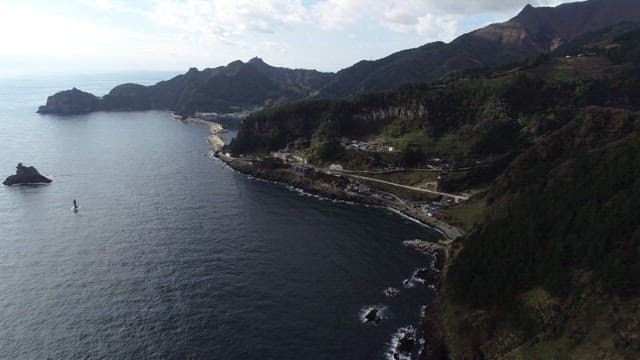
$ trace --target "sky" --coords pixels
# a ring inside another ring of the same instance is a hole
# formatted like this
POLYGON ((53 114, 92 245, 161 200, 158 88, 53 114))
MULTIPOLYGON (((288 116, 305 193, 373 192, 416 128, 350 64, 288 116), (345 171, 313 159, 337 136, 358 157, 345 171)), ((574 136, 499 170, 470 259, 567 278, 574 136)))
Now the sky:
POLYGON ((514 16, 528 3, 537 6, 553 6, 563 2, 555 0, 136 0, 0 0, 0 77, 44 73, 99 73, 145 71, 184 71, 191 67, 203 68, 221 66, 238 59, 246 61, 257 55, 270 65, 297 68, 309 68, 324 71, 337 71, 364 59, 377 59, 403 49, 412 48, 434 41, 450 41, 462 34, 491 23, 505 21, 514 16))

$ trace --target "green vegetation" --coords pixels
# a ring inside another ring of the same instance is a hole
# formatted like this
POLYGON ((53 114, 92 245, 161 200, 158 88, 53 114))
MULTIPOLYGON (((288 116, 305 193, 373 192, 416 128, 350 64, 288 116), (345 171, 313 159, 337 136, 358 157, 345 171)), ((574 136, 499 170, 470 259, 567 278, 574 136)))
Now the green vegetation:
POLYGON ((452 267, 450 277, 452 286, 460 296, 478 307, 509 302, 519 292, 537 285, 543 285, 555 294, 564 295, 569 291, 571 269, 580 268, 594 269, 606 282, 608 289, 622 295, 636 295, 640 289, 640 278, 631 276, 639 272, 640 220, 636 215, 640 198, 640 135, 636 116, 628 112, 608 109, 589 108, 562 129, 532 148, 516 160, 501 182, 491 189, 492 202, 508 216, 498 215, 465 241, 465 248, 452 267))
MULTIPOLYGON (((524 343, 533 353, 513 358, 561 358, 578 348, 588 351, 583 342, 590 338, 598 349, 615 347, 623 352, 640 350, 637 338, 607 333, 601 325, 586 335, 575 329, 567 333, 564 327, 569 317, 584 319, 576 314, 597 297, 606 298, 615 303, 629 304, 640 295, 640 113, 640 31, 623 32, 618 28, 580 39, 578 43, 561 48, 555 56, 540 57, 511 69, 485 70, 452 75, 435 85, 409 86, 392 93, 364 95, 337 101, 311 101, 255 114, 244 122, 239 135, 229 148, 235 153, 255 153, 308 144, 307 151, 317 163, 339 162, 347 168, 368 168, 384 164, 423 167, 434 157, 447 159, 453 170, 439 182, 439 190, 454 192, 483 189, 471 202, 442 211, 445 218, 471 232, 462 241, 462 250, 452 263, 448 273, 446 319, 453 345, 472 339, 465 349, 490 349, 489 353, 506 355, 524 343), (345 139, 383 138, 400 151, 390 155, 345 150, 341 143, 345 139), (575 279, 581 273, 593 274, 586 286, 575 279), (531 342, 541 332, 549 337, 531 342), (608 339, 606 343, 595 341, 598 336, 608 339)), ((376 177, 416 185, 433 175, 411 172, 401 175, 387 174, 376 177)), ((370 186, 411 199, 423 199, 418 195, 371 182, 370 186)), ((591 319, 606 322, 596 311, 591 319)))
POLYGON ((448 208, 442 209, 438 215, 449 224, 460 228, 466 232, 470 232, 485 219, 487 211, 487 205, 484 199, 480 198, 476 198, 462 204, 448 208))

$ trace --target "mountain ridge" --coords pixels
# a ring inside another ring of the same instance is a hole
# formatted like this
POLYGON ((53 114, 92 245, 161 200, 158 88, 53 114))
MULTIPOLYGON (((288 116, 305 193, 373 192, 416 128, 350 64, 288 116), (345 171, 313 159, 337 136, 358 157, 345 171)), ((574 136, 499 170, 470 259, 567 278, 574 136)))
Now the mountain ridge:
POLYGON ((480 67, 490 67, 519 62, 531 57, 549 52, 583 34, 626 21, 640 21, 640 2, 632 0, 590 0, 590 1, 567 3, 552 7, 534 7, 528 4, 513 18, 505 22, 495 23, 459 36, 450 43, 434 42, 412 49, 404 50, 375 61, 361 62, 340 71, 320 92, 321 96, 330 97, 342 97, 361 92, 389 91, 410 83, 435 81, 448 73, 480 67), (574 17, 577 21, 568 21, 574 17))
POLYGON ((390 91, 409 84, 433 82, 448 74, 477 68, 492 67, 520 62, 526 59, 551 52, 581 35, 623 22, 640 22, 640 0, 589 0, 564 4, 554 7, 534 7, 528 4, 513 18, 505 22, 495 23, 460 36, 449 43, 435 42, 397 52, 378 60, 363 60, 336 73, 324 73, 314 70, 292 69, 268 65, 261 58, 254 58, 245 63, 238 60, 223 66, 201 70, 192 67, 187 73, 148 87, 132 84, 121 84, 102 98, 96 98, 96 106, 70 106, 74 102, 73 93, 63 92, 53 95, 38 111, 42 113, 71 114, 101 110, 114 111, 161 109, 188 115, 198 111, 207 112, 229 112, 268 107, 309 98, 341 98, 360 93, 390 91))
POLYGON ((245 63, 239 60, 234 61, 225 66, 203 69, 191 68, 185 73, 168 80, 161 81, 151 86, 127 83, 116 86, 107 94, 100 98, 74 89, 57 93, 47 99, 47 104, 40 107, 38 113, 49 114, 49 113, 67 115, 98 111, 172 110, 182 114, 191 114, 197 111, 210 112, 233 112, 251 108, 259 108, 297 100, 310 96, 318 88, 327 81, 331 74, 314 70, 292 69, 268 65, 262 59, 255 57, 245 63), (83 106, 75 106, 75 102, 81 102, 83 106))

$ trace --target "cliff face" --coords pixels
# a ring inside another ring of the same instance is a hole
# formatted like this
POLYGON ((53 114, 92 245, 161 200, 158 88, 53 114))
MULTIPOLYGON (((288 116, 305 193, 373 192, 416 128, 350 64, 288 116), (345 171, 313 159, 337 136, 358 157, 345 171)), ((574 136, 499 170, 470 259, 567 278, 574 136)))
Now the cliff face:
POLYGON ((47 98, 46 106, 39 106, 38 113, 45 114, 50 114, 71 115, 87 113, 99 110, 101 105, 100 103, 100 99, 93 95, 74 88, 73 89, 60 92, 47 98))
POLYGON ((396 53, 379 60, 362 62, 338 72, 333 80, 321 90, 320 95, 330 97, 344 97, 359 92, 386 91, 395 89, 405 84, 434 81, 449 73, 468 69, 501 65, 522 61, 535 55, 547 53, 583 34, 594 31, 626 21, 640 22, 640 1, 632 0, 591 0, 589 1, 564 4, 557 7, 542 7, 538 8, 528 5, 515 17, 507 22, 494 24, 461 36, 448 44, 434 43, 417 48, 396 53))
POLYGON ((65 115, 85 113, 94 111, 172 110, 182 114, 190 114, 197 111, 208 112, 232 112, 246 109, 264 107, 297 100, 311 95, 327 82, 332 75, 311 70, 290 69, 273 67, 265 63, 260 59, 255 58, 246 63, 235 61, 226 66, 201 70, 193 68, 186 73, 169 80, 160 82, 152 86, 144 86, 136 84, 125 84, 117 86, 102 98, 74 89, 58 93, 48 99, 47 104, 39 109, 39 113, 53 113, 65 115))

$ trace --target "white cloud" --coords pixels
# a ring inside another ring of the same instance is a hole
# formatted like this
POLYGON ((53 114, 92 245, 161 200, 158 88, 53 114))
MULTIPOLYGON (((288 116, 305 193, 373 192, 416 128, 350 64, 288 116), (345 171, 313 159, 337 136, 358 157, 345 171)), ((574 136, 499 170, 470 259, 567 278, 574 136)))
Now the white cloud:
MULTIPOLYGON (((502 20, 514 15, 528 0, 480 0, 472 1, 426 0, 150 0, 141 1, 115 0, 73 0, 74 6, 57 7, 54 3, 36 5, 20 1, 0 0, 0 69, 4 72, 37 67, 42 70, 90 71, 94 69, 113 71, 128 69, 179 69, 191 66, 215 66, 238 58, 245 59, 258 55, 277 65, 301 67, 317 67, 330 71, 349 65, 363 58, 378 58, 398 50, 437 40, 452 40, 462 29, 470 29, 470 20, 480 13, 483 21, 502 20)), ((559 0, 540 0, 533 5, 556 5, 559 0)))
POLYGON ((563 2, 562 0, 494 0, 468 1, 436 0, 390 0, 386 1, 374 0, 321 0, 310 8, 316 22, 326 29, 340 29, 350 25, 356 24, 364 20, 371 20, 393 31, 402 32, 412 32, 431 38, 436 37, 442 40, 452 39, 456 34, 458 23, 466 16, 483 12, 499 12, 509 14, 529 3, 538 6, 557 5, 563 2))
POLYGON ((75 0, 80 4, 98 9, 104 11, 109 11, 122 12, 133 13, 138 12, 134 8, 122 1, 114 0, 75 0))
POLYGON ((0 33, 6 34, 0 38, 0 58, 6 63, 32 67, 36 65, 52 71, 94 67, 113 68, 126 68, 133 65, 141 65, 147 62, 150 53, 159 52, 158 46, 170 48, 164 37, 142 33, 117 27, 100 26, 93 23, 75 19, 32 8, 5 4, 0 3, 0 33))
POLYGON ((373 22, 395 32, 414 33, 423 36, 428 39, 434 39, 449 40, 456 35, 457 25, 461 17, 457 14, 450 14, 439 12, 432 1, 409 0, 399 1, 352 0, 323 0, 314 5, 311 10, 316 21, 320 26, 326 29, 339 29, 365 21, 373 22))
POLYGON ((535 6, 553 6, 572 1, 585 1, 583 0, 493 0, 463 1, 435 0, 427 1, 422 2, 428 2, 436 12, 463 15, 467 15, 479 12, 497 12, 511 14, 528 4, 535 6))
POLYGON ((259 1, 245 0, 218 0, 214 1, 200 0, 189 0, 182 2, 171 0, 160 0, 155 2, 153 9, 149 15, 151 19, 161 24, 183 30, 188 32, 205 34, 220 39, 226 39, 250 31, 268 33, 297 24, 303 23, 306 19, 306 11, 300 0, 263 0, 259 1))
MULTIPOLYGON (((469 1, 433 0, 319 0, 312 4, 294 0, 156 0, 149 17, 158 23, 185 31, 232 43, 239 41, 240 36, 248 32, 271 33, 300 24, 314 24, 324 29, 337 30, 365 23, 378 25, 395 32, 418 34, 428 40, 451 40, 457 33, 459 22, 467 16, 481 12, 501 12, 511 14, 529 2, 535 5, 557 5, 563 1, 557 0, 491 0, 469 1)), ((81 1, 110 2, 114 0, 83 0, 81 1)))

